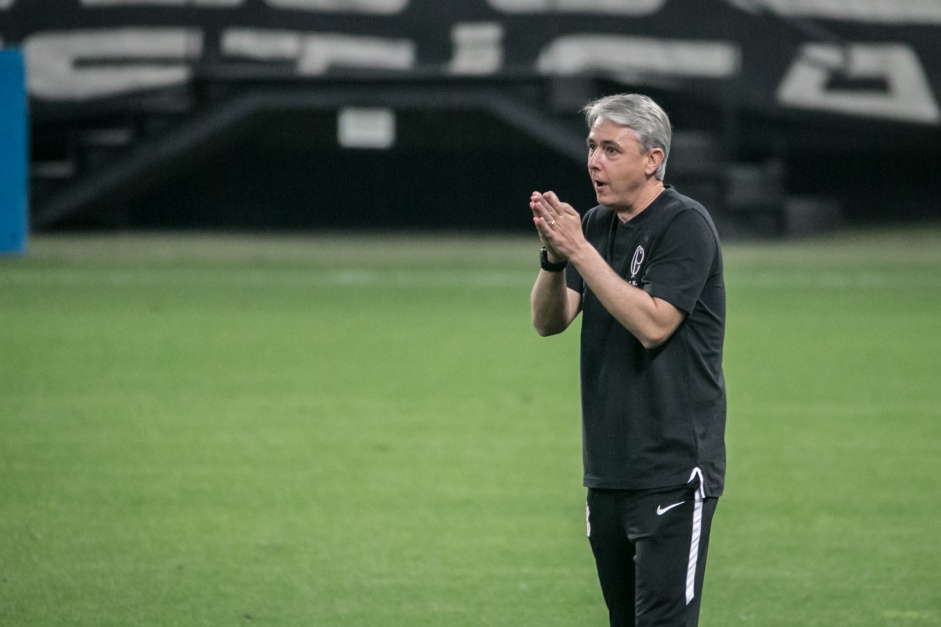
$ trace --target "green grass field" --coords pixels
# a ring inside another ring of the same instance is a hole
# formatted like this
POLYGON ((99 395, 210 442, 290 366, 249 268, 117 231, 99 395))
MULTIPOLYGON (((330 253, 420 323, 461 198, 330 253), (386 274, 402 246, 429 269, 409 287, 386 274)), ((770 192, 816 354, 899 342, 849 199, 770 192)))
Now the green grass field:
MULTIPOLYGON (((577 331, 541 340, 529 324, 528 293, 537 268, 535 237, 35 236, 27 258, 0 260, 0 626, 316 625, 321 626, 601 626, 606 618, 585 533, 577 375, 577 331)), ((846 233, 794 242, 726 245, 729 304, 726 367, 730 401, 728 483, 715 520, 702 617, 702 626, 941 626, 941 228, 846 233)))

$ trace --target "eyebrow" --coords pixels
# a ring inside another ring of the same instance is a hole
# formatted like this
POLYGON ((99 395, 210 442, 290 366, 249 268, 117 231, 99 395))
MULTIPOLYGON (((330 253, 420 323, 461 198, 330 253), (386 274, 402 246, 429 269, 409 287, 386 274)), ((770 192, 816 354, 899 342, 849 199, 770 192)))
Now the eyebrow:
POLYGON ((612 147, 621 148, 620 144, 614 140, 607 139, 600 142, 595 142, 591 136, 586 138, 586 144, 599 143, 602 147, 606 147, 610 146, 612 147))

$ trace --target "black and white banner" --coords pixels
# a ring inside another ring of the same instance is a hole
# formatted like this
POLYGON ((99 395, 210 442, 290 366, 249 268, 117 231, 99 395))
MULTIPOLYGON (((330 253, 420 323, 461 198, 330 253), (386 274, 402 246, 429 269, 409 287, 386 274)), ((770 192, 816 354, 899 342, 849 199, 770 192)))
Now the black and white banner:
POLYGON ((513 77, 591 75, 637 84, 666 85, 717 100, 734 93, 737 106, 773 115, 807 111, 926 126, 941 125, 941 0, 547 0, 0 0, 0 46, 21 48, 25 57, 30 98, 47 103, 72 103, 185 84, 197 76, 315 78, 354 77, 513 77))

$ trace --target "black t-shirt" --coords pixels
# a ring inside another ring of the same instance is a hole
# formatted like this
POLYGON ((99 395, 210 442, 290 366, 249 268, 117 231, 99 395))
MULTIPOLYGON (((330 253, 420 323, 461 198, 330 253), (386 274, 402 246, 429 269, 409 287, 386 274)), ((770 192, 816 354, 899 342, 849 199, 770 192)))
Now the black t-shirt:
POLYGON ((567 269, 567 285, 582 294, 581 378, 582 396, 584 482, 587 487, 602 489, 647 489, 687 484, 696 468, 702 471, 707 496, 719 496, 724 488, 726 398, 722 362, 725 321, 725 293, 722 258, 718 235, 707 211, 698 203, 668 187, 649 207, 627 223, 621 223, 614 211, 599 205, 583 216, 585 237, 624 280, 673 305, 687 315, 671 337, 662 345, 649 351, 598 302, 571 263, 567 269))

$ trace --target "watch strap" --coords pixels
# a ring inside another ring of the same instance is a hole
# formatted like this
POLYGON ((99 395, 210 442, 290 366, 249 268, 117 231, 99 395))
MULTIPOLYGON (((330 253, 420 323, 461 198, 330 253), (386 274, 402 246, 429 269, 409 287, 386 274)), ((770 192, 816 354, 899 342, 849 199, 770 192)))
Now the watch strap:
POLYGON ((543 247, 540 252, 540 265, 541 269, 550 272, 561 272, 568 266, 568 260, 564 260, 560 262, 551 262, 548 258, 547 248, 543 247))

